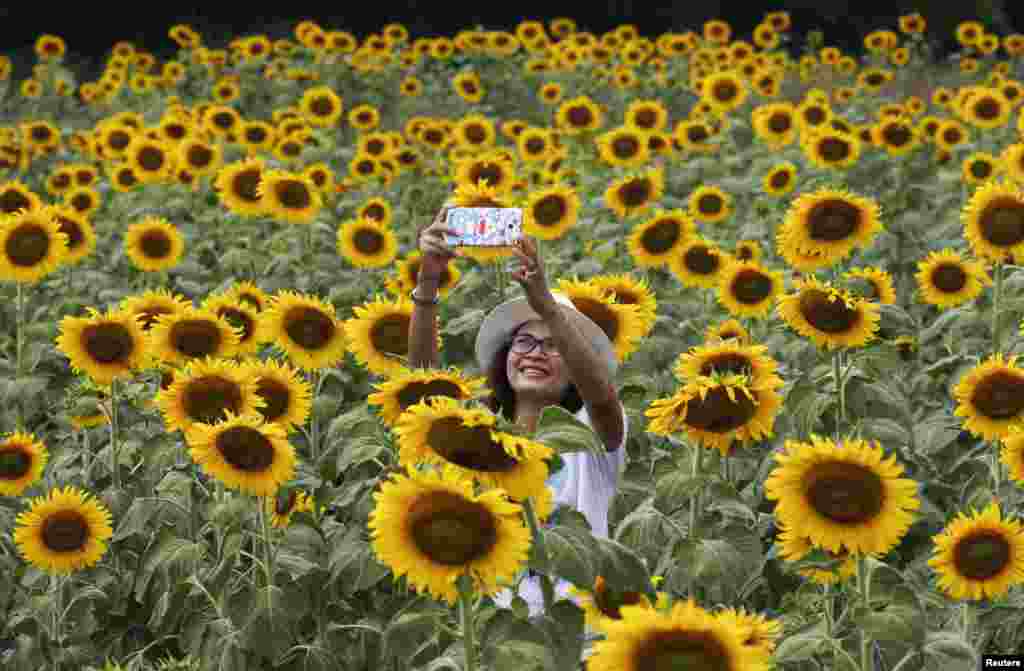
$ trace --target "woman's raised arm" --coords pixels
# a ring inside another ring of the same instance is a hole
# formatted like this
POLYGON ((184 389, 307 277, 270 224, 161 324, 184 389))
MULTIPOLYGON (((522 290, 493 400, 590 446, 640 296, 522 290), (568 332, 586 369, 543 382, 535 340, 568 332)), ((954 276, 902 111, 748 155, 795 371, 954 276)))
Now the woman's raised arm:
POLYGON ((409 328, 409 365, 413 368, 436 368, 438 363, 437 340, 437 310, 438 288, 443 271, 454 254, 444 241, 444 232, 455 233, 446 227, 447 207, 446 205, 438 214, 431 225, 418 234, 418 246, 421 256, 416 288, 413 293, 414 306, 409 328))

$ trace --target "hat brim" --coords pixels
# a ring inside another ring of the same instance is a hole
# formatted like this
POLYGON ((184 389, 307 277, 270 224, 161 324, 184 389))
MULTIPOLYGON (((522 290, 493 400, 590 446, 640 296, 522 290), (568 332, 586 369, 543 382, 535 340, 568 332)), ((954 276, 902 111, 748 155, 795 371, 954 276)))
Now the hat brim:
MULTIPOLYGON (((485 318, 478 332, 475 347, 476 359, 481 372, 486 373, 492 364, 496 354, 507 342, 512 332, 524 322, 543 319, 531 308, 525 296, 509 300, 495 307, 485 318)), ((602 329, 592 320, 577 309, 569 298, 560 292, 551 292, 555 299, 561 306, 563 311, 592 345, 601 359, 605 361, 610 376, 614 376, 618 366, 618 361, 614 346, 602 329)))

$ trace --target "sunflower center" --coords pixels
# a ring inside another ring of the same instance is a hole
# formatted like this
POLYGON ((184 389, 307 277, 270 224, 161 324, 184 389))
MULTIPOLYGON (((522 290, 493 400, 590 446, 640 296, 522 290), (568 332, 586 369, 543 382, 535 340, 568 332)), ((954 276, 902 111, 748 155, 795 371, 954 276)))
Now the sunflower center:
POLYGON ((404 355, 408 350, 408 336, 409 318, 402 314, 396 314, 383 317, 377 320, 370 331, 369 338, 374 348, 380 353, 404 355))
POLYGON ((705 141, 709 138, 709 134, 706 128, 702 125, 696 125, 688 127, 686 135, 688 140, 693 143, 697 144, 705 141))
POLYGON ((436 563, 448 566, 462 566, 487 555, 498 542, 498 532, 493 515, 483 505, 469 501, 454 493, 438 491, 422 496, 411 505, 408 514, 411 536, 418 549, 436 563))
POLYGON ((187 160, 190 166, 197 168, 204 168, 212 162, 214 155, 213 151, 208 147, 200 145, 191 145, 187 155, 187 160))
POLYGON ((710 275, 716 272, 719 266, 720 262, 718 255, 711 253, 710 249, 704 246, 694 246, 686 251, 683 258, 683 262, 687 270, 693 274, 702 275, 710 275))
POLYGON ((214 375, 194 379, 189 382, 184 393, 182 405, 188 417, 194 421, 203 423, 212 424, 226 418, 225 410, 229 410, 233 413, 238 413, 242 403, 241 392, 236 382, 219 376, 214 375))
POLYGON ((811 125, 817 126, 824 122, 826 117, 825 112, 819 107, 812 106, 805 109, 803 115, 804 120, 811 125))
POLYGON ((586 127, 593 122, 593 114, 589 108, 582 106, 576 106, 568 110, 567 119, 572 127, 586 127))
POLYGON ((477 124, 472 124, 464 127, 464 134, 467 140, 472 144, 480 144, 486 141, 488 135, 485 129, 481 126, 477 124))
POLYGON ((698 396, 690 399, 687 403, 685 423, 700 430, 716 433, 726 433, 745 425, 756 413, 756 404, 741 391, 735 390, 735 400, 730 399, 725 387, 718 386, 709 390, 703 400, 698 396))
POLYGON ((775 113, 768 120, 767 126, 773 133, 780 134, 787 132, 792 126, 792 121, 789 115, 784 113, 775 113))
POLYGON ((733 663, 722 643, 711 632, 674 629, 669 631, 660 631, 649 636, 638 647, 633 656, 636 671, 727 671, 733 667, 733 663))
POLYGON ((988 418, 997 419, 1006 419, 1018 415, 1024 408, 1024 379, 1008 372, 998 371, 988 375, 977 384, 971 402, 976 409, 988 418))
POLYGON ((131 135, 125 131, 113 131, 108 137, 108 146, 116 151, 124 150, 131 141, 131 135))
POLYGON ((226 112, 218 112, 212 116, 212 121, 214 125, 223 130, 229 130, 234 126, 235 120, 234 116, 226 112))
POLYGON ((831 137, 827 137, 817 146, 822 157, 828 162, 840 162, 848 158, 850 154, 850 147, 848 142, 841 138, 831 137))
POLYGON ((809 234, 812 240, 831 242, 844 240, 857 230, 860 216, 859 210, 853 205, 844 201, 832 200, 816 204, 808 215, 809 229, 809 234))
POLYGON ((42 526, 41 533, 42 540, 47 549, 53 552, 74 552, 82 549, 89 537, 89 526, 86 520, 80 513, 70 510, 60 510, 47 516, 42 526))
POLYGON ((71 201, 72 206, 79 212, 86 212, 92 205, 92 197, 86 193, 81 193, 74 196, 71 201))
POLYGON ((749 358, 738 353, 730 352, 718 354, 713 356, 702 365, 700 374, 706 376, 716 372, 720 374, 746 374, 753 368, 752 363, 749 358))
POLYGON ((969 167, 969 171, 972 176, 977 179, 984 179, 988 177, 992 174, 992 166, 987 160, 978 160, 972 162, 969 167))
POLYGON ((279 202, 286 208, 296 210, 302 210, 310 206, 312 201, 310 192, 306 185, 296 180, 284 180, 277 184, 275 191, 279 202))
POLYGON ((1001 535, 991 531, 984 531, 963 538, 957 545, 954 551, 954 563, 956 567, 957 573, 969 579, 983 581, 993 578, 1002 572, 1011 561, 1011 547, 1005 538, 1001 535))
POLYGON ((250 203, 255 203, 260 201, 260 197, 257 193, 257 189, 261 179, 261 171, 258 167, 238 172, 232 181, 232 192, 235 197, 250 203))
POLYGON ((125 361, 135 348, 135 343, 129 331, 122 324, 110 323, 89 325, 82 333, 82 343, 90 358, 102 364, 107 364, 125 361))
POLYGON ((654 110, 645 108, 639 110, 635 113, 633 118, 635 125, 645 129, 650 129, 656 126, 658 119, 658 115, 654 110))
POLYGON ((335 108, 333 103, 329 98, 321 97, 313 100, 310 106, 310 109, 313 114, 318 117, 328 117, 333 113, 335 108))
POLYGON ((384 247, 384 237, 380 232, 370 228, 361 228, 354 233, 353 240, 353 244, 358 251, 362 254, 369 255, 377 254, 384 247))
POLYGON ((171 250, 172 246, 171 239, 162 231, 155 230, 148 231, 142 235, 139 241, 139 246, 142 252, 147 258, 156 259, 161 259, 167 257, 171 250))
POLYGON ((164 153, 161 149, 147 146, 142 148, 137 155, 137 160, 139 165, 148 172, 156 172, 163 168, 165 161, 165 157, 164 153))
POLYGON ((543 152, 546 146, 546 144, 544 140, 540 138, 529 138, 524 145, 528 154, 539 154, 543 152))
POLYGON ((424 399, 434 396, 443 396, 457 399, 461 398, 461 392, 459 386, 451 381, 443 380, 431 380, 427 381, 417 381, 409 383, 399 390, 396 397, 400 407, 404 410, 424 399))
POLYGON ((290 404, 291 394, 288 386, 271 378, 258 378, 257 383, 257 393, 265 402, 265 406, 259 409, 265 421, 270 422, 275 421, 286 413, 290 404))
POLYGON ((81 245, 84 241, 84 234, 78 223, 58 214, 57 219, 60 231, 64 233, 68 236, 68 249, 75 249, 81 245))
POLYGON ((564 198, 556 194, 552 194, 544 197, 537 202, 533 209, 534 222, 543 227, 549 227, 557 225, 567 213, 567 206, 564 198))
POLYGON ((931 277, 932 284, 941 291, 948 293, 958 293, 966 284, 968 279, 967 275, 959 265, 953 264, 942 264, 933 270, 931 277))
POLYGON ((449 462, 470 470, 486 472, 506 472, 514 469, 518 462, 509 455, 500 444, 491 439, 490 428, 483 426, 466 427, 460 417, 445 417, 432 422, 426 438, 427 443, 433 451, 449 462))
POLYGON ((1024 203, 1012 198, 998 198, 988 205, 981 214, 980 223, 981 233, 988 242, 996 246, 1003 247, 1013 246, 1024 241, 1024 203))
POLYGON ((264 472, 274 463, 275 451, 273 445, 267 437, 257 429, 246 426, 234 426, 219 433, 216 440, 217 447, 224 459, 235 469, 250 472, 264 472))
POLYGON ((647 178, 642 178, 629 181, 620 188, 619 193, 622 202, 626 207, 631 208, 639 207, 647 203, 652 194, 652 184, 647 178))
POLYGON ((858 464, 838 462, 829 462, 815 465, 807 475, 806 497, 811 507, 819 514, 838 524, 859 524, 875 518, 882 510, 885 498, 885 490, 883 482, 872 470, 858 464))
POLYGON ((55 175, 52 179, 52 185, 59 189, 64 189, 70 186, 71 180, 70 175, 64 173, 55 175))
POLYGON ((943 140, 948 144, 952 145, 960 142, 962 138, 960 130, 956 128, 949 128, 944 131, 942 135, 943 140))
POLYGON ((908 128, 901 124, 887 124, 882 133, 884 142, 888 145, 894 147, 902 147, 909 143, 912 139, 912 133, 908 128))
POLYGON ((727 81, 716 83, 712 90, 712 96, 716 101, 723 102, 729 102, 736 98, 739 93, 739 89, 734 83, 727 81))
POLYGON ((733 296, 741 303, 753 305, 761 302, 770 296, 773 286, 771 279, 765 275, 755 270, 742 270, 735 278, 732 285, 733 296))
POLYGON ((188 357, 199 358, 214 354, 221 345, 221 333, 215 322, 208 320, 184 320, 174 324, 170 329, 169 339, 174 349, 188 357))
POLYGON ((611 145, 612 152, 615 157, 619 159, 627 159, 636 156, 640 149, 640 144, 635 138, 628 136, 620 136, 615 139, 611 145))
POLYGON ((597 300, 586 297, 573 297, 572 301, 577 309, 597 324, 614 344, 620 328, 619 319, 613 308, 597 300))
POLYGON ((24 476, 30 469, 32 462, 31 456, 17 446, 13 449, 6 449, 0 452, 0 480, 16 480, 24 476))
POLYGON ((244 136, 247 141, 252 144, 261 144, 267 137, 266 131, 260 127, 250 127, 245 129, 244 136))
POLYGON ((500 183, 502 179, 503 172, 497 165, 490 163, 479 163, 474 165, 470 172, 471 183, 476 184, 481 180, 485 180, 488 185, 494 186, 500 183))
POLYGON ((699 197, 697 204, 698 209, 702 214, 709 215, 714 215, 719 213, 723 210, 724 204, 722 198, 716 194, 707 194, 699 197))
POLYGON ((335 331, 335 327, 331 319, 320 311, 310 307, 295 307, 284 316, 285 330, 291 340, 307 351, 320 349, 330 342, 335 331))
POLYGON ((780 170, 774 173, 773 173, 770 179, 770 184, 773 189, 781 189, 786 187, 790 181, 790 175, 788 171, 784 170, 780 170))
POLYGON ((991 98, 987 97, 977 102, 974 106, 974 113, 976 117, 985 120, 990 120, 998 118, 1002 109, 998 102, 991 98))
POLYGON ((118 171, 117 176, 118 183, 126 187, 131 187, 138 183, 138 181, 133 171, 129 166, 123 169, 118 171))
POLYGON ((830 296, 823 291, 811 290, 803 294, 800 298, 799 306, 804 319, 816 329, 823 332, 832 334, 849 332, 861 318, 857 309, 848 307, 842 299, 830 300, 830 296))
POLYGON ((641 244, 645 251, 651 254, 662 254, 670 250, 678 241, 681 235, 681 230, 678 221, 665 219, 658 221, 646 229, 641 237, 641 244))
POLYGON ((463 92, 468 95, 474 95, 478 90, 476 84, 471 81, 463 81, 461 85, 463 92))
POLYGON ((20 226, 13 231, 6 241, 5 251, 8 258, 15 266, 30 267, 34 266, 46 257, 50 246, 50 236, 42 226, 36 223, 27 223, 20 226))

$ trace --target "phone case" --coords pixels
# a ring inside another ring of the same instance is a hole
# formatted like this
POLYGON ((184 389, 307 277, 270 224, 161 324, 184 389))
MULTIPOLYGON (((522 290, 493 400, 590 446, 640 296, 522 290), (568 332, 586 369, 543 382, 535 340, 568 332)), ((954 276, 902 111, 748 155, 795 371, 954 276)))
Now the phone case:
POLYGON ((457 235, 444 234, 446 244, 454 246, 499 247, 512 245, 514 241, 522 237, 522 208, 452 208, 448 213, 446 225, 458 231, 457 235))

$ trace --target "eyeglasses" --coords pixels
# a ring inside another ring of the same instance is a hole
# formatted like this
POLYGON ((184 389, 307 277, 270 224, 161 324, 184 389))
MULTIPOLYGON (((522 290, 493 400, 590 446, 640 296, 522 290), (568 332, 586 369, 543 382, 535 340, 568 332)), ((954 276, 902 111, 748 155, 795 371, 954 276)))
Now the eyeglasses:
POLYGON ((538 339, 528 334, 519 334, 514 337, 511 344, 511 350, 519 354, 527 354, 533 351, 539 344, 541 347, 541 351, 549 356, 560 356, 553 338, 538 339))

